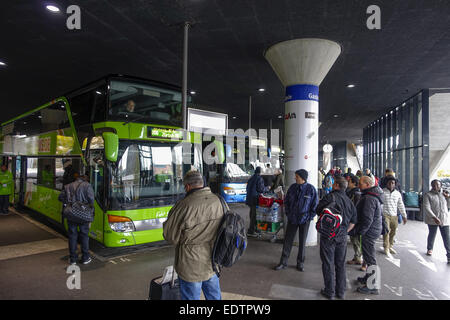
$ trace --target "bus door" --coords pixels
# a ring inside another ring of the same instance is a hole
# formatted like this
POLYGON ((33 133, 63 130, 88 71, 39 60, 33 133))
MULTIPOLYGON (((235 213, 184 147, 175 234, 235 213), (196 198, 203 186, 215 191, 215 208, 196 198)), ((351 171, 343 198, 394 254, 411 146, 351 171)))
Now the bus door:
POLYGON ((90 138, 87 147, 86 157, 89 175, 89 181, 94 191, 95 199, 95 216, 90 231, 90 236, 98 241, 103 242, 104 222, 104 215, 106 210, 105 191, 105 168, 104 145, 103 138, 100 136, 90 138))
POLYGON ((13 182, 14 188, 14 193, 13 204, 16 205, 19 203, 21 188, 21 184, 22 178, 21 174, 22 170, 21 160, 22 156, 15 156, 17 157, 13 157, 12 163, 13 171, 11 171, 13 175, 14 183, 13 182))

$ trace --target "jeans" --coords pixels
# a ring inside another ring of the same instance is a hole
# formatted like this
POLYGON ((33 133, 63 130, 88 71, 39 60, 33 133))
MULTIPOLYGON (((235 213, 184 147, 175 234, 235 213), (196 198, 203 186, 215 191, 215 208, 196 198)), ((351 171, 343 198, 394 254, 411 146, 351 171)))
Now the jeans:
POLYGON ((90 258, 89 251, 89 227, 90 223, 86 223, 80 224, 67 221, 68 225, 68 236, 69 242, 70 262, 77 262, 78 258, 77 249, 78 241, 78 237, 80 240, 82 255, 82 261, 86 261, 90 258), (78 230, 79 227, 79 232, 78 230))
POLYGON ((206 300, 221 300, 221 293, 219 279, 215 273, 209 280, 198 282, 189 282, 185 281, 179 277, 179 284, 181 296, 181 300, 200 300, 201 291, 203 291, 206 300))
POLYGON ((345 261, 347 250, 347 241, 346 237, 341 239, 330 239, 320 236, 320 255, 322 263, 322 270, 325 287, 324 292, 332 298, 335 294, 340 297, 344 297, 346 286, 346 278, 345 261))
POLYGON ((298 228, 299 234, 299 244, 297 260, 297 265, 303 265, 305 260, 305 245, 310 223, 309 221, 302 225, 297 225, 288 223, 286 228, 284 241, 281 259, 280 260, 280 264, 287 265, 288 260, 292 247, 294 239, 298 228))
POLYGON ((9 209, 9 195, 0 195, 0 213, 8 213, 9 209))
POLYGON ((438 227, 439 227, 442 238, 443 238, 444 246, 446 250, 447 254, 447 258, 450 259, 450 241, 449 226, 428 225, 429 231, 429 233, 427 241, 427 250, 432 250, 434 246, 434 243, 437 232, 438 227))

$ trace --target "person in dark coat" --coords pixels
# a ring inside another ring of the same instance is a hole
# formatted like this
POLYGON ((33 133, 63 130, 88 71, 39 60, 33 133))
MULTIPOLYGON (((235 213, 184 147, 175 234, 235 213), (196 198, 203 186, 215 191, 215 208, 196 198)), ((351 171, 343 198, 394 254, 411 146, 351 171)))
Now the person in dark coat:
POLYGON ((270 190, 270 187, 266 187, 264 184, 264 181, 260 174, 261 174, 261 167, 257 167, 253 176, 248 180, 246 190, 246 203, 250 208, 250 223, 247 235, 252 236, 256 235, 255 230, 256 232, 256 207, 258 204, 259 195, 266 192, 270 190))
POLYGON ((383 191, 382 189, 375 185, 375 181, 368 176, 363 176, 360 180, 359 186, 362 194, 361 199, 357 205, 357 217, 356 234, 361 235, 361 241, 363 257, 364 261, 367 265, 367 272, 365 276, 358 278, 358 282, 365 285, 357 289, 358 292, 368 294, 379 294, 379 287, 371 288, 367 287, 367 280, 371 274, 369 268, 377 265, 376 256, 375 243, 382 233, 382 217, 383 191))
POLYGON ((295 171, 295 175, 296 183, 292 184, 288 190, 284 202, 286 215, 288 220, 287 226, 285 232, 284 243, 280 263, 275 268, 275 270, 286 269, 294 238, 298 229, 299 233, 299 246, 297 260, 297 269, 300 271, 304 271, 305 252, 305 245, 310 223, 314 218, 316 214, 316 210, 318 203, 318 197, 317 190, 311 184, 307 183, 308 173, 305 169, 295 171))
POLYGON ((322 234, 320 236, 320 255, 322 263, 322 271, 324 280, 325 288, 321 290, 321 294, 328 299, 333 299, 335 295, 340 299, 344 299, 346 287, 346 280, 345 261, 347 250, 347 234, 354 227, 357 222, 357 214, 355 206, 345 193, 348 183, 346 179, 342 177, 337 177, 333 185, 333 191, 322 199, 318 204, 316 212, 320 216, 325 208, 327 208, 342 216, 342 221, 336 235, 332 239, 322 234))

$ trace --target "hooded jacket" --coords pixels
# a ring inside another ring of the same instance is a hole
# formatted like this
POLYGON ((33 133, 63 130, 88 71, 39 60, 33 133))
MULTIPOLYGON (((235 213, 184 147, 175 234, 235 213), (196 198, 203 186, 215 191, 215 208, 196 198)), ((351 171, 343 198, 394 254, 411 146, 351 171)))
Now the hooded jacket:
POLYGON ((376 239, 381 235, 382 231, 382 214, 383 194, 383 190, 377 186, 375 186, 361 191, 361 198, 357 205, 357 218, 356 233, 360 235, 376 239))
POLYGON ((304 224, 314 218, 316 214, 316 210, 318 203, 318 198, 316 189, 312 185, 308 183, 301 184, 294 183, 289 187, 284 203, 285 207, 286 215, 290 224, 299 225, 304 224))
POLYGON ((258 204, 258 199, 259 195, 269 190, 269 188, 264 186, 264 181, 260 174, 255 173, 249 180, 247 183, 246 192, 247 190, 246 200, 246 204, 249 206, 253 206, 258 204))

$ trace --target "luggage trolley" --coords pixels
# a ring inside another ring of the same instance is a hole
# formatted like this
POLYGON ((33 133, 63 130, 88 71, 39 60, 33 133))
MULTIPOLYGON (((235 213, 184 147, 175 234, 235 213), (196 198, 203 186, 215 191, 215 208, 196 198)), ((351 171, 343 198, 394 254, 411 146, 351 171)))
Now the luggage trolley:
POLYGON ((262 235, 264 234, 271 235, 269 240, 271 243, 275 243, 279 232, 282 228, 284 231, 284 211, 283 200, 278 198, 274 195, 259 195, 259 204, 256 209, 257 230, 261 232, 258 234, 258 238, 262 238, 262 235))

